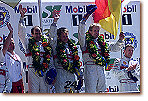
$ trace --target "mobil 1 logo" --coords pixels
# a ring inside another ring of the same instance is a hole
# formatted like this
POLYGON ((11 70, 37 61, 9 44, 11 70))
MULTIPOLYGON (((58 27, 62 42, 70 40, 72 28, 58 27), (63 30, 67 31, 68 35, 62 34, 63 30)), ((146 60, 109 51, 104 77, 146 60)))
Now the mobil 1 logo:
POLYGON ((25 26, 33 26, 32 19, 32 15, 25 15, 24 18, 25 26))
POLYGON ((125 25, 132 25, 132 19, 131 14, 123 14, 122 17, 122 24, 125 25))
POLYGON ((122 20, 122 24, 125 25, 132 25, 133 21, 132 23, 132 14, 137 12, 137 5, 133 4, 135 5, 128 5, 124 7, 123 11, 122 20))
MULTIPOLYGON (((26 10, 26 13, 24 17, 25 26, 33 26, 33 22, 32 18, 33 20, 32 14, 37 14, 38 11, 37 6, 33 5, 29 5, 29 6, 24 7, 26 8, 22 8, 26 10)), ((19 14, 20 13, 19 10, 19 6, 16 6, 14 9, 15 13, 19 14)))
POLYGON ((73 26, 78 26, 80 21, 82 20, 82 16, 85 12, 86 13, 87 6, 85 5, 86 6, 81 6, 77 5, 79 6, 65 6, 65 10, 66 14, 72 14, 72 20, 73 26))

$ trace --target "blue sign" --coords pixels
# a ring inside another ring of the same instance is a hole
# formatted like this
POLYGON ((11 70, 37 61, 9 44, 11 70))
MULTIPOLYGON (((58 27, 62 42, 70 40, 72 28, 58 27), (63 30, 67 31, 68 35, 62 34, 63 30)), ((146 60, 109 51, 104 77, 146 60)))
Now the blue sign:
POLYGON ((1 28, 7 25, 7 21, 8 23, 9 21, 10 16, 8 11, 3 7, 0 6, 0 28, 1 28))

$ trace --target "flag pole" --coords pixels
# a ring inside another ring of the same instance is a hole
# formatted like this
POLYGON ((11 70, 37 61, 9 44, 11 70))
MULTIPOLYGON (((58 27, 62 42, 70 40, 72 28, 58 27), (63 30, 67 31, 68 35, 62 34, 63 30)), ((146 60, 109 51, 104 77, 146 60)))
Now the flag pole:
POLYGON ((40 25, 41 28, 42 26, 42 18, 41 5, 41 0, 38 0, 39 13, 40 25))
MULTIPOLYGON (((121 11, 120 24, 120 32, 124 31, 123 30, 122 19, 122 0, 121 1, 121 11)), ((123 46, 121 49, 121 58, 123 58, 123 46)))

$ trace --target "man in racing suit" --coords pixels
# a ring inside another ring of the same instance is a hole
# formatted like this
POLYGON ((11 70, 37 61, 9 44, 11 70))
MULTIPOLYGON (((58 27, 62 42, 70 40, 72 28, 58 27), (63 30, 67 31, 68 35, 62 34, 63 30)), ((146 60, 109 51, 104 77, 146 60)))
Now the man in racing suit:
POLYGON ((122 59, 115 59, 113 67, 111 71, 112 74, 113 72, 113 74, 117 79, 120 85, 119 86, 119 91, 123 93, 132 92, 136 92, 138 91, 138 87, 136 82, 140 80, 140 68, 138 66, 138 62, 133 60, 131 60, 131 58, 133 54, 134 48, 133 46, 128 44, 128 45, 125 46, 124 55, 122 59))
POLYGON ((8 68, 6 66, 5 61, 4 63, 5 58, 4 57, 9 46, 11 38, 12 38, 13 32, 13 28, 12 28, 10 23, 7 23, 7 26, 10 32, 7 38, 4 43, 4 45, 2 51, 0 46, 0 93, 10 93, 12 88, 12 82, 10 80, 10 76, 8 72, 8 68))
MULTIPOLYGON (((24 25, 24 14, 26 13, 24 9, 23 10, 22 5, 20 5, 19 8, 21 16, 20 19, 18 29, 18 34, 20 39, 23 44, 23 45, 26 50, 26 54, 28 71, 29 78, 27 79, 29 80, 28 83, 28 88, 29 88, 28 92, 31 93, 48 93, 50 92, 49 89, 52 85, 49 85, 45 82, 46 72, 47 71, 52 68, 54 68, 53 62, 53 58, 52 54, 47 57, 48 58, 50 59, 50 63, 48 64, 47 65, 49 66, 45 68, 48 70, 41 70, 37 72, 37 70, 32 66, 33 64, 33 59, 31 54, 32 54, 29 49, 29 39, 25 39, 26 34, 25 29, 26 27, 24 25)), ((31 31, 32 38, 35 39, 35 43, 37 46, 40 52, 39 54, 40 60, 39 64, 43 64, 43 60, 46 60, 42 57, 44 57, 44 54, 46 54, 46 50, 44 49, 43 42, 44 40, 49 39, 45 36, 40 35, 42 34, 42 29, 38 26, 36 26, 32 28, 31 31), (43 39, 41 39, 41 36, 45 38, 43 39)), ((47 44, 49 41, 50 40, 47 40, 47 44)), ((45 48, 47 49, 48 48, 49 50, 49 47, 45 48)), ((52 44, 51 42, 50 46, 52 44)), ((52 50, 51 47, 50 50, 52 50)), ((46 64, 44 65, 46 66, 46 64)))
MULTIPOLYGON (((68 37, 68 35, 69 33, 67 28, 62 27, 58 29, 57 30, 56 20, 51 24, 50 29, 52 33, 49 34, 49 35, 53 40, 52 42, 54 43, 52 47, 54 52, 54 61, 57 72, 56 82, 55 83, 55 87, 56 93, 70 93, 69 91, 71 90, 72 92, 71 93, 75 90, 76 82, 75 76, 73 72, 72 74, 70 71, 71 70, 65 69, 64 70, 63 63, 60 62, 63 61, 59 59, 61 58, 59 55, 60 53, 56 51, 62 51, 60 50, 64 49, 63 51, 65 52, 67 59, 68 62, 69 60, 69 63, 73 65, 74 57, 74 56, 70 47, 69 48, 69 43, 67 42, 72 42, 70 43, 74 44, 68 37), (59 43, 63 43, 63 46, 59 45, 59 43), (75 85, 73 86, 69 86, 72 84, 73 84, 75 85), (62 49, 59 48, 62 47, 62 49)), ((59 18, 59 15, 58 15, 56 10, 53 10, 54 14, 53 15, 57 18, 59 18)), ((75 44, 73 47, 77 48, 76 47, 75 44)), ((78 57, 78 54, 77 55, 78 57)))
MULTIPOLYGON (((88 93, 94 93, 105 92, 106 88, 106 84, 104 70, 104 66, 99 65, 94 62, 94 60, 90 54, 88 50, 87 42, 86 41, 85 24, 85 23, 88 18, 93 12, 95 10, 95 6, 94 9, 92 9, 89 11, 87 13, 82 19, 82 20, 79 25, 78 34, 79 41, 82 52, 82 55, 84 63, 85 72, 84 76, 85 88, 85 92, 88 93)), ((92 36, 93 38, 91 42, 94 43, 97 48, 99 53, 102 54, 100 45, 99 44, 97 41, 99 35, 99 31, 101 27, 99 24, 93 23, 95 24, 91 24, 87 33, 88 34, 92 36)), ((114 51, 114 52, 118 51, 122 48, 124 43, 123 44, 124 35, 125 34, 121 33, 120 32, 119 39, 115 44, 110 45, 109 49, 110 51, 114 51)))

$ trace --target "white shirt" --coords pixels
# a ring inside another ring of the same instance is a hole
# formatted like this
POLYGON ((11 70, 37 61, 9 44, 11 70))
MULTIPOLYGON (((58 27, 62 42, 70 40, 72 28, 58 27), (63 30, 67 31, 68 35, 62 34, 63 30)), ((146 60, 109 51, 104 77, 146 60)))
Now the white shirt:
POLYGON ((13 55, 9 52, 7 50, 6 56, 5 54, 5 59, 6 65, 8 69, 10 75, 10 79, 12 82, 16 82, 20 80, 21 78, 22 80, 21 70, 22 70, 21 66, 22 68, 21 64, 22 66, 22 62, 20 58, 17 54, 13 53, 15 54, 13 55))
POLYGON ((6 64, 0 63, 0 93, 7 92, 5 93, 10 93, 12 86, 12 82, 10 81, 10 77, 7 69, 5 65, 6 64))
POLYGON ((65 44, 66 49, 65 49, 67 57, 69 61, 69 62, 73 63, 73 57, 72 52, 68 45, 68 43, 65 44))
POLYGON ((98 38, 97 38, 93 40, 97 48, 99 53, 101 53, 101 49, 99 43, 98 42, 98 38))
POLYGON ((2 50, 0 50, 0 93, 7 92, 5 93, 10 93, 12 85, 11 81, 10 80, 9 74, 4 62, 4 56, 2 50))
POLYGON ((4 60, 4 56, 2 50, 0 50, 0 62, 3 62, 4 60))

